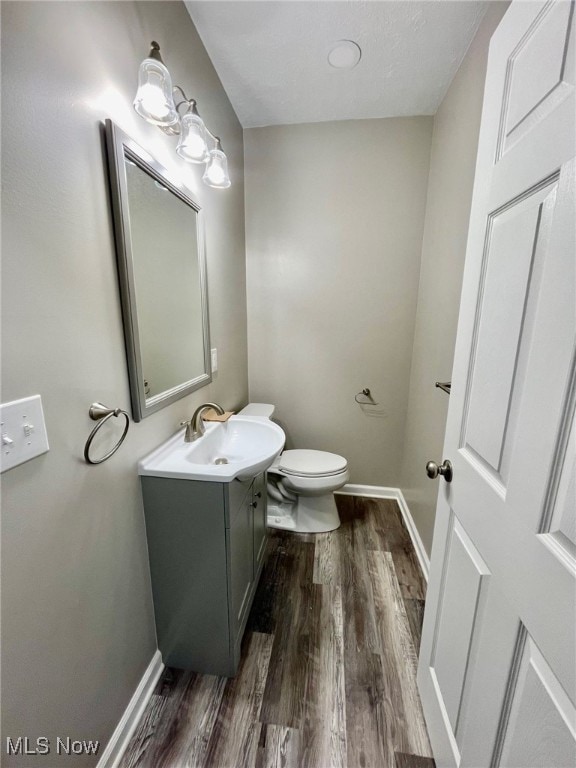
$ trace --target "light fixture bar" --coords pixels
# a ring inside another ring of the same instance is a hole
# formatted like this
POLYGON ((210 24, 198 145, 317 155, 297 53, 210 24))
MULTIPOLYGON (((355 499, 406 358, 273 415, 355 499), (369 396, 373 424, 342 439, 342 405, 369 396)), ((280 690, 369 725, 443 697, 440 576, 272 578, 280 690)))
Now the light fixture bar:
POLYGON ((141 63, 139 73, 139 86, 133 107, 142 118, 155 125, 168 135, 179 135, 179 140, 175 151, 185 161, 193 163, 206 163, 206 168, 202 178, 207 185, 216 188, 227 188, 231 184, 228 172, 227 158, 222 149, 220 139, 207 129, 197 109, 196 101, 187 97, 183 89, 178 85, 172 85, 171 76, 162 59, 159 44, 152 40, 148 58, 141 63), (209 150, 207 139, 208 135, 214 144, 213 148, 209 150), (177 93, 181 98, 179 102, 174 99, 177 93), (180 111, 185 105, 185 111, 180 111))

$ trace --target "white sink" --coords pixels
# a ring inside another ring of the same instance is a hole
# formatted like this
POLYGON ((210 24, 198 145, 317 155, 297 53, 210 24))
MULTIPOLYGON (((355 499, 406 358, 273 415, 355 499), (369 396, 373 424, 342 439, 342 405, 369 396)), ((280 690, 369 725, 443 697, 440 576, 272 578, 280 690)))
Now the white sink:
POLYGON ((266 418, 236 415, 225 422, 205 423, 206 434, 192 443, 184 442, 184 428, 138 463, 139 475, 218 482, 230 482, 236 478, 247 479, 267 469, 281 452, 285 442, 285 434, 279 426, 266 418))

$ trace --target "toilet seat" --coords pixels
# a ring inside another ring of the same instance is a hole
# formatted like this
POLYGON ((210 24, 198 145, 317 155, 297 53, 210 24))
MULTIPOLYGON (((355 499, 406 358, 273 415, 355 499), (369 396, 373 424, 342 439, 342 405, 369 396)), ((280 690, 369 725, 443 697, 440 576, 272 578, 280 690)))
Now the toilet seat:
POLYGON ((336 454, 322 451, 306 449, 291 449, 281 454, 276 467, 279 472, 288 476, 295 476, 311 478, 330 477, 345 472, 347 468, 347 462, 345 458, 336 454))

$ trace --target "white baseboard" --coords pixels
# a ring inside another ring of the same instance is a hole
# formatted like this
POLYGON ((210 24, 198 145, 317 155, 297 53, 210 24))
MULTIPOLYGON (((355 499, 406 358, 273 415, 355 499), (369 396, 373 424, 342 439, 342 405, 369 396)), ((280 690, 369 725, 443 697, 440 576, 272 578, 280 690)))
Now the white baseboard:
POLYGON ((402 514, 404 522, 409 533, 426 583, 429 579, 430 560, 403 494, 400 489, 396 489, 398 494, 396 498, 402 514))
POLYGON ((164 668, 160 651, 157 649, 150 662, 123 715, 99 760, 96 768, 116 768, 120 761, 137 726, 164 668))
POLYGON ((408 531, 417 556, 424 579, 428 582, 430 565, 429 557, 426 551, 407 504, 402 492, 399 488, 395 488, 364 485, 347 484, 335 493, 346 495, 352 495, 379 498, 395 499, 398 504, 405 524, 408 531))

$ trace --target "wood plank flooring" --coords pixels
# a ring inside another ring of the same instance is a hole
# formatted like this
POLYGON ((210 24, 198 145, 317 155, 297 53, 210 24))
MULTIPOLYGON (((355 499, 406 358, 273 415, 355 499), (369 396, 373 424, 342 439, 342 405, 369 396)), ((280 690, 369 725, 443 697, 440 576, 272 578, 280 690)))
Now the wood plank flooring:
POLYGON ((122 759, 120 768, 435 768, 416 686, 416 671, 426 587, 396 501, 336 495, 342 526, 335 532, 310 536, 270 530, 266 562, 245 634, 239 671, 234 680, 170 669, 166 670, 122 759))

